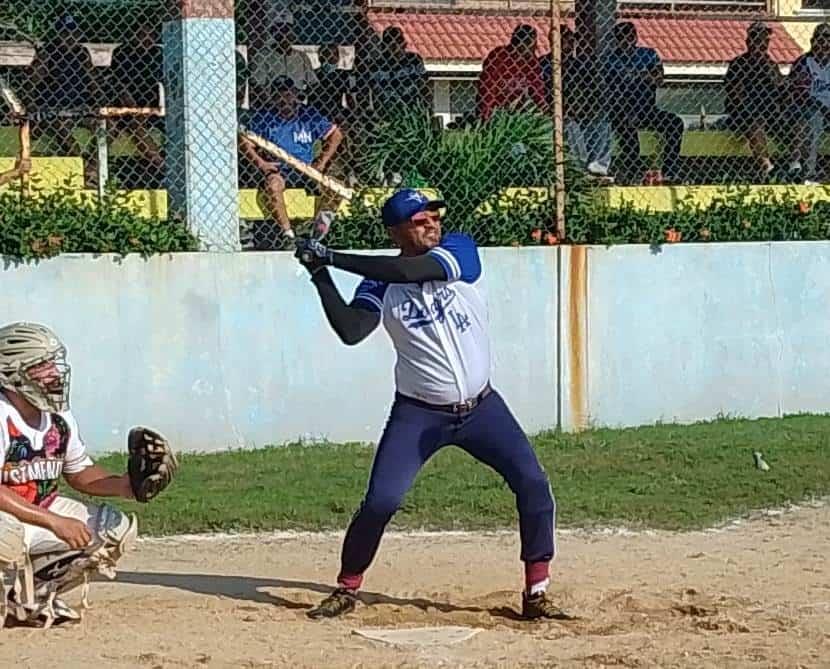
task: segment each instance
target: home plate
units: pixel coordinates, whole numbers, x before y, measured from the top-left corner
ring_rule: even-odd
[[[428,627],[401,629],[367,628],[353,630],[353,634],[372,640],[392,645],[411,646],[439,646],[459,643],[468,640],[481,631],[482,629],[459,626],[442,626],[440,627]]]

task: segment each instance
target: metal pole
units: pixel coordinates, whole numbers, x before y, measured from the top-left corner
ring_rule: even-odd
[[[561,23],[561,17],[560,0],[550,0],[550,7],[551,18],[549,39],[551,48],[552,66],[553,127],[555,174],[553,191],[555,202],[555,224],[557,236],[561,242],[565,239],[565,196],[566,192],[565,183],[563,102],[562,97],[562,60],[560,27]]]
[[[98,179],[98,192],[99,202],[104,200],[108,179],[108,157],[107,134],[107,118],[98,118],[96,125],[96,135]]]

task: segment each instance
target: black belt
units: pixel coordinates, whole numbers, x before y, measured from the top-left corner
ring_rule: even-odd
[[[407,396],[398,393],[398,395],[408,401],[427,409],[455,414],[462,414],[470,412],[474,409],[489,395],[494,391],[488,382],[485,387],[479,394],[472,398],[460,403],[446,404],[433,404]]]

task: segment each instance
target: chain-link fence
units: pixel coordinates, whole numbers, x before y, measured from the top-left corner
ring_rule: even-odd
[[[379,202],[394,189],[410,185],[438,194],[448,202],[446,226],[471,232],[481,243],[502,245],[570,241],[652,241],[668,230],[691,228],[690,217],[710,205],[744,207],[752,201],[791,212],[791,203],[770,185],[788,186],[798,202],[822,200],[827,176],[824,124],[830,104],[830,29],[820,22],[827,0],[720,0],[587,2],[435,0],[236,0],[231,30],[211,13],[189,26],[181,8],[201,3],[157,0],[11,0],[0,13],[0,68],[24,106],[31,133],[32,178],[46,187],[60,180],[105,196],[108,188],[124,193],[143,214],[169,219],[181,214],[213,248],[237,248],[226,219],[238,219],[244,248],[289,249],[295,232],[322,210],[338,212],[330,242],[339,246],[370,247],[387,244],[378,216]],[[12,165],[24,127],[7,115],[0,141],[0,154]],[[748,238],[707,228],[700,238]],[[824,235],[818,228],[800,235],[807,238]],[[247,133],[235,144],[239,127]]]
[[[109,185],[123,189],[156,189],[165,188],[161,29],[165,16],[162,2],[97,3],[93,2],[9,0],[0,9],[0,71],[24,107],[31,132],[31,156],[36,162],[33,176],[39,176],[44,186],[59,183],[76,188],[104,191]],[[15,132],[6,125],[0,140],[0,156],[13,157],[19,149]]]

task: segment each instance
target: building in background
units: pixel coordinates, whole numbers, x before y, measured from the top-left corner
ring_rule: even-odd
[[[768,20],[772,31],[770,54],[784,71],[807,48],[818,14],[825,11],[815,6],[825,4],[830,17],[830,0],[783,0],[769,7],[764,0],[688,0],[682,3],[656,0],[633,2],[622,0],[618,5],[619,16],[634,22],[642,44],[655,48],[665,66],[666,80],[658,99],[660,106],[680,114],[689,128],[698,123],[702,112],[709,123],[715,121],[723,111],[722,81],[729,61],[744,51],[746,28],[754,20]],[[423,57],[434,87],[435,112],[446,124],[474,111],[476,83],[483,59],[496,46],[507,43],[513,29],[522,22],[532,24],[539,33],[540,54],[549,50],[550,4],[547,0],[489,2],[425,0],[371,0],[367,9],[369,23],[378,32],[393,24],[401,27],[411,48]],[[564,5],[566,23],[574,28],[572,6]]]

